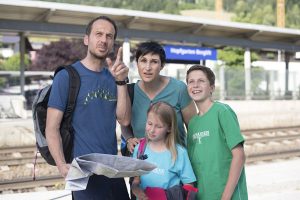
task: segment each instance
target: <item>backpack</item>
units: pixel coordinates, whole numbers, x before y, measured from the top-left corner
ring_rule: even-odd
[[[66,69],[69,75],[69,92],[67,104],[66,109],[63,116],[60,127],[60,133],[62,140],[63,152],[67,163],[71,163],[72,159],[73,143],[73,128],[71,124],[72,120],[73,113],[76,103],[76,101],[80,86],[80,77],[76,69],[70,65],[68,66],[62,66],[58,67],[55,71],[54,76],[63,69]],[[36,140],[36,145],[41,155],[45,160],[48,164],[56,166],[56,164],[48,148],[45,134],[47,111],[48,103],[51,90],[51,85],[49,85],[39,91],[34,99],[32,107],[34,128]]]

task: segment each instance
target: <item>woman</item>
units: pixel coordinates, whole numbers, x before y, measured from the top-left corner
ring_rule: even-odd
[[[147,111],[151,104],[160,101],[168,102],[176,111],[178,128],[180,133],[181,142],[185,147],[186,139],[186,133],[184,128],[184,124],[187,125],[191,117],[196,114],[196,109],[194,104],[187,92],[186,84],[183,82],[167,76],[160,75],[160,73],[163,68],[166,61],[166,57],[165,52],[162,46],[156,42],[152,41],[139,43],[136,53],[136,60],[139,74],[141,79],[134,86],[134,97],[132,105],[132,113],[131,124],[132,130],[128,127],[122,127],[122,136],[125,138],[128,150],[132,153],[135,147],[139,142],[139,138],[145,137],[145,130],[147,114]]]

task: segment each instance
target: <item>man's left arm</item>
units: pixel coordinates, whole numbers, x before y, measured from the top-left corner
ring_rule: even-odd
[[[125,126],[129,125],[131,118],[130,120],[131,114],[131,104],[129,96],[127,90],[127,85],[125,81],[126,80],[128,76],[129,68],[123,63],[121,59],[122,53],[122,47],[120,47],[118,51],[116,59],[114,63],[113,64],[110,58],[105,59],[108,65],[108,68],[112,75],[115,79],[117,86],[117,101],[116,114],[117,120],[120,124],[121,125]]]
[[[129,96],[127,90],[127,84],[123,85],[117,85],[117,103],[116,112],[117,120],[120,124],[121,125],[126,126],[130,124],[131,110],[131,104]]]

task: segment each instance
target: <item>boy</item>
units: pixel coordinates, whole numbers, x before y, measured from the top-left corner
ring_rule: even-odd
[[[194,65],[187,71],[186,80],[190,97],[194,100],[199,112],[190,121],[188,127],[188,151],[194,172],[197,178],[197,182],[198,192],[197,199],[206,200],[223,200],[236,199],[243,200],[248,199],[245,174],[244,170],[245,156],[243,146],[244,139],[241,134],[237,117],[232,109],[228,105],[218,102],[212,100],[212,94],[215,88],[215,76],[211,69],[207,67],[199,65]]]

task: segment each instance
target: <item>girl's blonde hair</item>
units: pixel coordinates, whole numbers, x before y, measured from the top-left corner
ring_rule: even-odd
[[[179,135],[179,131],[178,130],[176,113],[172,106],[169,104],[165,102],[160,101],[155,103],[150,106],[147,112],[147,115],[151,112],[157,115],[158,115],[159,119],[165,124],[166,124],[170,131],[168,132],[167,132],[165,140],[166,146],[170,151],[171,153],[173,162],[175,162],[177,157],[177,153],[176,146],[177,144],[184,145],[181,142]]]

